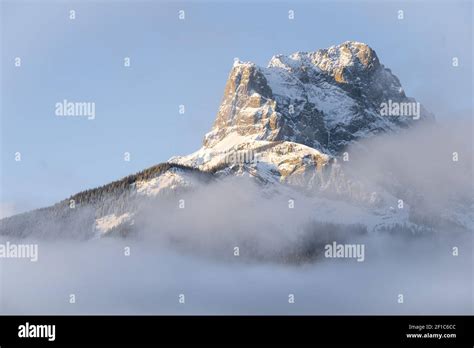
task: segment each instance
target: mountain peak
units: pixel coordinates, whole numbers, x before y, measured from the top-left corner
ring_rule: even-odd
[[[406,97],[397,77],[380,63],[375,51],[365,43],[353,41],[347,41],[338,45],[312,52],[296,52],[288,56],[280,54],[272,57],[267,67],[260,67],[250,62],[235,61],[226,84],[222,102],[212,129],[205,137],[203,146],[212,147],[232,132],[255,140],[276,141],[289,141],[303,144],[329,154],[337,155],[350,143],[364,137],[409,126],[418,119],[432,118],[421,106],[420,116],[385,117],[380,112],[382,103],[415,103],[414,99]]]
[[[325,49],[321,49],[313,52],[296,52],[288,56],[282,55],[281,54],[273,56],[266,68],[282,68],[288,71],[293,72],[299,69],[311,69],[320,73],[324,73],[332,77],[336,82],[343,83],[347,83],[345,72],[360,73],[364,71],[371,72],[380,67],[380,63],[374,50],[364,43],[353,41],[348,41]]]
[[[361,71],[365,70],[372,71],[380,67],[380,63],[374,50],[366,44],[354,41],[348,41],[336,46],[332,46],[327,49],[322,49],[315,52],[311,56],[313,63],[322,70],[330,73],[334,76],[342,76],[344,69],[353,68]]]

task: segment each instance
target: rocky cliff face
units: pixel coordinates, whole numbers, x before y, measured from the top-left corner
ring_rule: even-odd
[[[298,52],[289,56],[279,55],[273,57],[266,68],[259,67],[252,63],[235,62],[225,87],[224,96],[211,132],[205,136],[204,146],[211,147],[233,132],[256,140],[277,141],[290,141],[303,144],[336,156],[352,141],[375,134],[407,127],[415,121],[413,116],[388,117],[381,115],[380,108],[383,103],[415,103],[415,100],[406,96],[397,77],[381,64],[374,50],[362,43],[348,41],[342,44],[313,52]],[[432,116],[422,107],[418,118],[426,119]]]

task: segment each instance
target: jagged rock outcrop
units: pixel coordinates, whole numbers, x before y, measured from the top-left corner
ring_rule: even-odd
[[[375,134],[394,130],[408,126],[416,121],[413,116],[387,117],[380,114],[381,103],[415,103],[415,100],[406,96],[397,77],[381,64],[374,50],[362,43],[349,41],[342,44],[313,52],[298,52],[288,56],[280,55],[274,56],[266,67],[260,67],[252,63],[235,62],[227,81],[222,102],[211,132],[205,136],[204,146],[211,147],[233,132],[256,140],[297,142],[336,156],[352,141]],[[421,106],[419,120],[428,119],[433,117]]]

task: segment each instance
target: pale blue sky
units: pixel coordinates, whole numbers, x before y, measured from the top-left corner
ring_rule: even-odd
[[[350,40],[363,41],[375,49],[382,62],[398,76],[408,95],[415,97],[439,118],[447,120],[469,115],[472,108],[472,1],[413,1],[391,2],[372,1],[252,2],[219,2],[199,1],[177,2],[149,1],[5,1],[1,2],[2,107],[1,112],[1,189],[0,206],[18,212],[51,204],[81,190],[98,186],[164,161],[173,155],[190,153],[199,148],[204,134],[210,129],[222,96],[225,83],[235,57],[265,66],[273,54],[315,50]],[[54,104],[63,100],[96,102],[96,120],[57,118]],[[123,68],[123,58],[131,57],[132,68]],[[177,20],[179,9],[186,10],[186,21]],[[22,68],[14,68],[14,57],[22,57]],[[459,57],[460,67],[452,68],[451,62],[453,56]],[[14,162],[14,154],[18,150],[22,155],[22,162]],[[122,161],[125,151],[131,152],[131,162]],[[186,105],[185,115],[178,114],[178,104]],[[76,20],[69,20],[69,9],[76,10]],[[397,12],[404,9],[405,20],[397,20]],[[295,20],[288,20],[289,9],[295,10]]]

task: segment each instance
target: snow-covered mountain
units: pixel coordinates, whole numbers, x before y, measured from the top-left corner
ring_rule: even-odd
[[[362,223],[372,229],[387,229],[401,225],[415,230],[426,226],[415,221],[409,198],[403,210],[395,209],[400,199],[393,188],[375,187],[353,177],[341,167],[347,146],[379,134],[400,132],[416,123],[434,119],[421,105],[419,114],[397,117],[382,115],[381,108],[384,103],[402,104],[417,103],[414,99],[406,96],[397,77],[381,64],[374,50],[365,44],[357,42],[345,42],[339,45],[313,52],[298,52],[288,56],[280,55],[274,56],[266,67],[260,67],[252,63],[234,62],[225,87],[224,95],[211,131],[205,135],[202,148],[187,156],[173,157],[167,162],[101,187],[79,193],[53,206],[4,219],[0,223],[0,234],[22,236],[33,234],[47,236],[52,229],[62,234],[86,239],[99,237],[116,232],[123,235],[135,230],[143,207],[152,201],[173,197],[177,200],[181,194],[229,177],[248,177],[255,181],[268,196],[303,197],[326,221],[356,223]],[[460,228],[468,228],[472,222],[472,217],[445,218]]]

